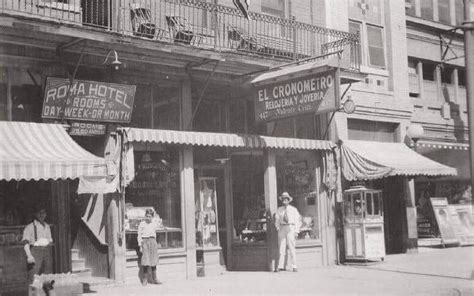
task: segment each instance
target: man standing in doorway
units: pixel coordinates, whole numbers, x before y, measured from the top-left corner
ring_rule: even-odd
[[[34,220],[25,227],[23,234],[24,249],[26,254],[27,260],[28,278],[30,285],[33,281],[35,274],[52,273],[52,262],[51,245],[53,241],[52,238],[50,226],[46,222],[46,210],[44,205],[36,205],[34,212]]]
[[[279,198],[283,205],[277,209],[275,217],[275,225],[278,232],[279,256],[279,261],[278,268],[274,271],[276,272],[284,270],[285,257],[287,246],[288,248],[288,256],[289,254],[288,262],[291,262],[293,272],[297,272],[296,255],[295,245],[296,241],[296,236],[298,235],[299,231],[301,217],[297,209],[289,203],[294,199],[285,191]]]

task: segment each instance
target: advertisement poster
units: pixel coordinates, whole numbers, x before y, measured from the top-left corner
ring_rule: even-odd
[[[42,113],[42,118],[57,119],[63,119],[100,122],[109,122],[130,123],[133,109],[136,86],[92,81],[74,80],[74,85],[70,87],[70,79],[48,77],[46,83]]]
[[[340,104],[338,92],[339,90],[339,79],[336,69],[332,70],[313,74],[276,83],[264,85],[256,87],[254,95],[256,121],[262,122],[275,120],[283,118],[297,116],[301,114],[313,113],[316,114],[325,113],[337,110]]]
[[[430,199],[435,216],[441,236],[443,244],[451,244],[460,243],[456,236],[452,223],[448,208],[448,203],[447,198],[440,198],[434,197]]]
[[[474,222],[472,218],[471,213],[470,205],[450,205],[449,208],[452,220],[452,224],[456,235],[460,242],[462,246],[470,245],[474,245]]]

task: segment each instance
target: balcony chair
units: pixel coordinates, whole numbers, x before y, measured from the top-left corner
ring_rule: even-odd
[[[141,7],[137,5],[130,5],[130,14],[133,33],[134,36],[145,37],[145,38],[154,39],[163,38],[165,31],[157,27],[152,21],[152,17],[151,10],[147,8]]]
[[[199,46],[205,39],[214,37],[215,36],[206,29],[207,28],[192,25],[188,22],[186,18],[179,16],[166,16],[166,20],[168,25],[170,37],[175,43],[180,43],[194,45]]]

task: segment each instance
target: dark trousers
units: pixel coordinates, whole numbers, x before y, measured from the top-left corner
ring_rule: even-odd
[[[28,279],[30,284],[33,282],[35,274],[47,274],[52,273],[52,251],[51,247],[40,247],[30,246],[31,253],[35,260],[35,264],[27,264],[28,274]]]

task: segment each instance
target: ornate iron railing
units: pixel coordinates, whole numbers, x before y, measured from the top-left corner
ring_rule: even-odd
[[[0,11],[5,14],[13,14],[84,26],[90,26],[131,36],[164,42],[182,44],[199,48],[240,53],[247,55],[256,55],[277,59],[294,60],[311,57],[324,56],[332,52],[342,51],[342,66],[350,70],[359,71],[360,61],[359,36],[350,33],[316,26],[300,22],[293,18],[285,18],[250,12],[250,20],[244,18],[240,12],[232,7],[217,5],[197,0],[0,0]]]

